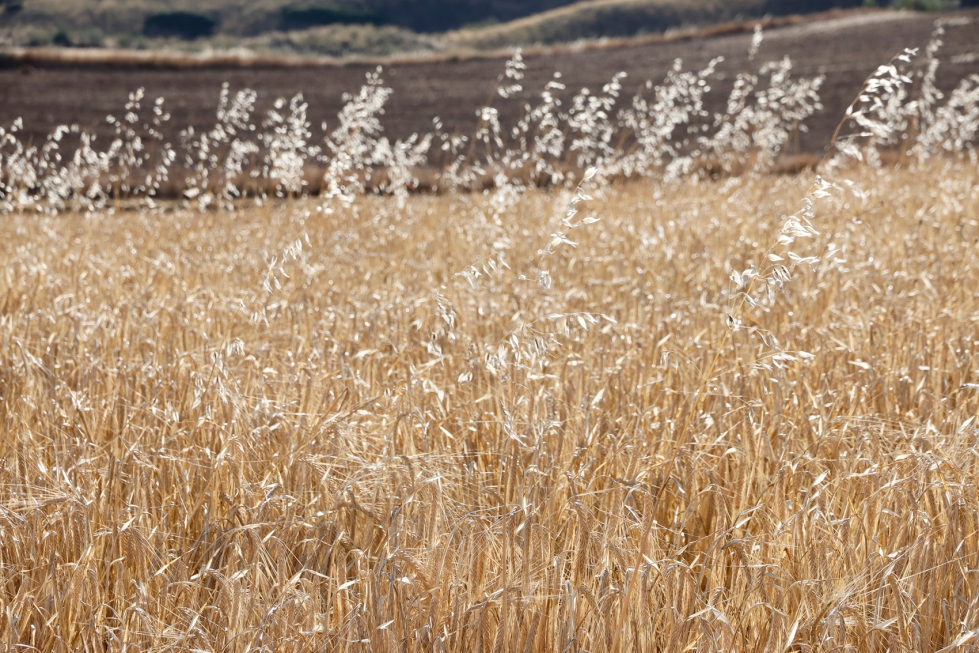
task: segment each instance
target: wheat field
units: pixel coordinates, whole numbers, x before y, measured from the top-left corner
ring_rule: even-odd
[[[623,100],[621,76],[562,105],[563,82],[555,75],[516,125],[503,124],[494,105],[522,91],[524,60],[515,52],[471,136],[447,133],[436,119],[432,133],[390,142],[379,122],[391,91],[373,71],[321,140],[313,134],[301,94],[255,118],[255,91],[222,88],[215,127],[165,140],[166,103],[133,92],[108,144],[69,125],[39,144],[23,136],[23,121],[0,129],[0,649],[7,651],[364,651],[514,652],[739,651],[776,652],[975,651],[979,645],[979,176],[979,75],[943,91],[936,81],[943,30],[973,25],[969,17],[939,23],[925,52],[905,51],[873,73],[847,110],[824,156],[796,175],[777,174],[806,120],[820,110],[821,77],[797,80],[787,57],[735,76],[722,113],[704,109],[719,60],[692,72],[677,62],[665,80]],[[763,37],[758,29],[747,60],[754,61]],[[180,199],[160,199],[169,184]]]
[[[806,198],[812,175],[611,185],[580,205],[599,221],[575,229],[576,245],[547,249],[568,197],[559,193],[527,192],[502,220],[493,221],[483,195],[412,197],[398,210],[390,199],[366,197],[328,215],[303,201],[206,214],[180,210],[92,217],[11,215],[2,223],[2,424],[0,444],[0,639],[7,650],[680,651],[967,651],[979,622],[979,507],[976,446],[979,193],[974,166],[936,161],[928,170],[854,168],[814,206],[816,235],[803,249],[835,252],[815,263],[802,261],[773,301],[740,311],[732,272],[773,252],[783,215]],[[550,288],[536,278],[546,264]]]

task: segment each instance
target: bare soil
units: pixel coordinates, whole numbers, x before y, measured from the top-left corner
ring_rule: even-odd
[[[929,40],[936,18],[967,19],[967,24],[947,27],[938,84],[948,90],[964,77],[979,70],[979,11],[973,10],[944,15],[889,12],[858,14],[769,30],[756,61],[747,61],[750,33],[690,38],[669,42],[614,42],[603,48],[573,47],[527,54],[523,101],[537,94],[556,71],[562,74],[568,98],[583,87],[598,91],[619,70],[627,73],[625,92],[628,97],[647,80],[660,81],[678,57],[686,69],[699,69],[717,56],[725,57],[717,75],[721,88],[711,94],[708,110],[722,110],[728,85],[736,73],[788,55],[795,63],[795,74],[802,76],[827,75],[822,91],[824,109],[809,122],[809,130],[792,147],[801,153],[822,151],[844,111],[872,70],[905,48],[923,48]],[[18,66],[0,70],[0,125],[23,116],[25,131],[37,142],[59,124],[77,124],[106,138],[111,133],[105,119],[108,114],[120,116],[129,92],[144,86],[149,97],[165,96],[174,142],[184,127],[205,128],[213,124],[219,89],[226,80],[233,89],[248,87],[258,90],[260,108],[268,108],[275,99],[302,92],[309,105],[309,115],[317,135],[323,122],[332,124],[343,102],[343,93],[355,91],[376,63],[361,62],[303,67],[257,66],[221,66],[193,69],[110,66]],[[385,68],[384,77],[395,93],[383,121],[388,135],[395,137],[430,131],[433,117],[441,117],[446,130],[469,134],[476,125],[476,110],[490,98],[504,64],[501,58],[483,57],[394,63]],[[505,123],[516,119],[523,102],[494,100]]]

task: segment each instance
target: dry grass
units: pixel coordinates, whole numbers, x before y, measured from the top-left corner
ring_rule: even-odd
[[[584,0],[497,25],[459,30],[447,34],[448,42],[480,48],[494,48],[571,42],[583,39],[597,39],[605,37],[632,37],[643,33],[657,35],[672,29],[717,24],[747,16],[757,18],[767,13],[765,3],[752,0],[736,3],[707,0],[693,2],[681,0]]]
[[[902,651],[969,650],[979,621],[979,500],[976,475],[977,352],[979,204],[975,166],[937,165],[925,171],[853,171],[866,200],[842,190],[817,203],[815,250],[832,240],[842,252],[796,274],[768,312],[746,312],[744,322],[769,328],[787,350],[806,350],[813,360],[778,360],[744,328],[726,339],[725,316],[736,296],[728,274],[764,257],[785,213],[796,210],[810,180],[769,177],[613,187],[586,208],[602,221],[574,232],[579,246],[542,254],[568,197],[531,192],[497,225],[481,196],[412,197],[402,211],[390,200],[369,197],[327,216],[300,203],[219,213],[8,216],[0,227],[5,270],[0,287],[0,641],[7,650],[558,651]],[[495,242],[510,264],[470,281],[457,273],[493,254]],[[720,343],[718,370],[700,401],[694,399]],[[545,263],[554,281],[548,291],[533,281]]]

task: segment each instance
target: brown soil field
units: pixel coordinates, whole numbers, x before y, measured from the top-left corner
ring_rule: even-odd
[[[605,48],[587,44],[528,53],[523,99],[537,94],[556,71],[562,74],[568,98],[584,86],[598,91],[617,71],[628,73],[625,88],[628,95],[647,80],[659,81],[679,57],[687,69],[700,69],[713,57],[725,57],[716,77],[722,87],[738,73],[769,60],[791,56],[797,76],[827,75],[821,94],[824,109],[809,121],[809,131],[793,146],[808,153],[821,150],[867,75],[904,48],[924,48],[938,18],[960,18],[962,23],[947,28],[938,77],[939,88],[949,89],[966,75],[979,71],[979,12],[973,10],[940,15],[903,12],[861,12],[769,30],[755,63],[748,62],[749,33],[684,38],[675,40],[654,39],[610,42]],[[0,125],[24,117],[24,129],[36,142],[59,124],[75,124],[107,136],[106,115],[120,115],[128,93],[143,86],[150,97],[166,97],[174,140],[188,124],[198,129],[212,124],[221,83],[228,81],[233,89],[248,87],[259,92],[259,107],[264,110],[277,98],[304,93],[315,135],[323,122],[331,124],[342,105],[342,94],[357,90],[366,72],[374,69],[378,62],[322,63],[307,66],[233,65],[194,68],[109,65],[30,65],[10,63],[0,73]],[[477,123],[476,109],[486,103],[504,66],[501,56],[387,62],[384,77],[394,91],[384,122],[387,135],[398,137],[431,130],[432,119],[438,115],[447,129],[469,134]],[[516,119],[521,101],[495,102],[504,124]],[[708,95],[707,110],[721,110],[727,88]]]

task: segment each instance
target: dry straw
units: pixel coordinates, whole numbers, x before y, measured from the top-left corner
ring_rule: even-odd
[[[975,647],[979,624],[979,497],[977,491],[977,183],[974,81],[943,97],[932,86],[927,51],[921,70],[888,68],[843,126],[827,180],[766,174],[796,122],[818,102],[816,81],[792,80],[783,61],[739,77],[726,115],[705,115],[700,104],[712,71],[674,73],[622,105],[618,81],[561,107],[551,86],[512,131],[487,120],[470,157],[471,140],[442,134],[399,143],[385,140],[378,121],[389,95],[379,75],[371,77],[321,145],[310,134],[301,97],[284,101],[260,121],[253,117],[254,94],[224,92],[214,129],[185,138],[190,195],[183,207],[154,200],[150,189],[174,171],[170,149],[143,136],[165,107],[134,94],[112,148],[100,152],[80,133],[78,155],[60,157],[66,131],[37,148],[3,131],[0,315],[0,644],[12,650],[401,651],[965,651]],[[422,159],[436,169],[438,193],[408,195]],[[302,158],[322,163],[322,195],[304,197]],[[707,154],[744,173],[713,180],[699,172]],[[901,166],[886,166],[894,142],[905,152]]]

